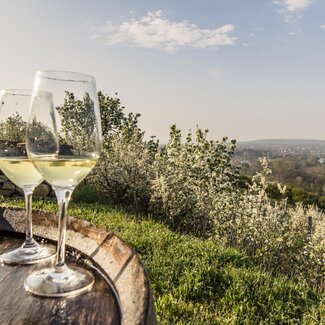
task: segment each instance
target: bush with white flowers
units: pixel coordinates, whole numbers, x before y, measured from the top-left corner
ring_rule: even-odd
[[[325,215],[314,206],[304,207],[300,203],[293,207],[287,207],[287,203],[285,198],[275,201],[268,197],[266,190],[269,184],[267,177],[272,171],[268,168],[267,159],[261,159],[262,171],[253,176],[252,183],[238,198],[235,207],[231,207],[232,214],[225,213],[222,222],[216,217],[216,235],[226,239],[229,245],[236,247],[244,251],[255,260],[258,264],[275,273],[285,274],[291,277],[304,279],[311,285],[319,289],[324,289],[324,280],[323,276],[325,256]],[[279,192],[284,194],[286,189],[278,184]]]
[[[199,235],[211,235],[214,228],[211,212],[213,205],[213,200],[216,195],[221,195],[233,189],[238,179],[238,170],[231,162],[232,157],[235,146],[235,141],[229,142],[224,138],[221,142],[215,141],[209,141],[207,138],[208,131],[203,131],[197,128],[195,141],[192,140],[192,133],[188,133],[185,144],[182,144],[181,137],[181,132],[174,124],[170,130],[170,139],[166,147],[160,150],[156,157],[154,165],[156,175],[152,182],[150,204],[151,210],[155,216],[159,216],[174,227],[173,228]]]
[[[119,99],[106,96],[100,92],[99,98],[103,135],[103,147],[101,156],[89,179],[98,191],[106,196],[110,202],[131,206],[139,210],[146,211],[149,203],[151,182],[154,176],[153,162],[158,146],[158,141],[151,140],[147,142],[143,140],[144,133],[138,126],[138,117],[141,115],[131,113],[125,114],[123,105],[122,107]]]
[[[157,141],[145,142],[143,133],[138,126],[138,115],[131,114],[125,115],[118,99],[109,97],[99,93],[104,139],[103,154],[90,179],[98,190],[106,195],[110,201],[130,205],[144,212],[149,211],[153,216],[168,224],[175,230],[222,241],[245,252],[258,264],[275,274],[285,274],[289,277],[304,280],[318,290],[324,290],[325,214],[313,206],[305,207],[300,204],[289,207],[284,195],[286,188],[278,184],[279,195],[283,197],[276,201],[268,196],[267,190],[271,183],[268,181],[270,170],[266,159],[261,160],[262,170],[253,176],[251,183],[245,189],[238,187],[239,175],[238,169],[232,162],[236,142],[224,138],[220,141],[208,140],[208,131],[197,129],[194,136],[190,131],[183,143],[181,131],[174,125],[170,128],[170,138],[167,145],[159,147]]]

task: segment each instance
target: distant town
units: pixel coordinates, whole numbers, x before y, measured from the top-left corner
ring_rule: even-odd
[[[242,142],[238,142],[234,158],[235,163],[249,163],[255,161],[260,157],[266,156],[271,159],[290,157],[306,155],[310,155],[317,156],[317,160],[320,165],[325,163],[325,140],[313,140],[269,139],[263,140],[258,140]]]

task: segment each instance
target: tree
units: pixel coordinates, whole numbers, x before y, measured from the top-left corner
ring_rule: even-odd
[[[87,92],[83,99],[76,99],[73,93],[66,92],[66,97],[63,105],[56,108],[61,117],[61,121],[60,144],[72,146],[74,150],[80,153],[85,152],[96,152],[98,148],[96,148],[96,142],[97,132],[95,131],[96,125],[96,118],[94,108],[94,103]]]
[[[98,92],[102,125],[103,139],[103,146],[101,156],[90,177],[90,178],[96,189],[105,194],[109,200],[115,203],[120,203],[131,206],[138,210],[147,211],[149,203],[151,181],[154,176],[153,167],[153,162],[158,149],[158,141],[153,137],[148,141],[144,141],[144,132],[139,128],[138,123],[139,114],[125,113],[124,108],[117,97],[105,96],[102,92]]]
[[[0,123],[0,141],[2,142],[7,141],[15,143],[22,142],[22,141],[25,137],[27,124],[23,119],[21,115],[17,112],[11,116],[8,117],[5,121]]]

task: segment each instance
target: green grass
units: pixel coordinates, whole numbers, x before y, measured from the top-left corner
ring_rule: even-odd
[[[113,231],[132,246],[141,257],[148,270],[154,294],[158,319],[160,324],[293,324],[323,324],[325,316],[325,310],[324,297],[314,292],[304,283],[295,283],[283,277],[273,277],[253,264],[247,256],[232,248],[226,248],[222,244],[185,235],[181,235],[173,232],[164,225],[146,218],[141,218],[120,208],[102,204],[78,203],[71,202],[69,214],[89,221],[96,226]],[[50,201],[34,201],[34,209],[56,211],[56,204]],[[22,200],[16,199],[2,199],[2,206],[23,206]]]

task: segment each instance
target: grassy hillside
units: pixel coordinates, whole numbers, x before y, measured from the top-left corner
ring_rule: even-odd
[[[303,283],[295,283],[283,277],[273,277],[256,266],[244,255],[238,251],[224,246],[219,243],[173,232],[164,225],[153,221],[148,218],[141,218],[120,208],[99,204],[72,203],[69,211],[70,215],[85,219],[99,227],[112,230],[134,248],[141,257],[148,270],[154,293],[157,314],[160,324],[294,324],[321,324],[325,316],[324,298],[314,292]],[[34,201],[34,208],[42,210],[55,211],[56,207],[52,201]],[[13,199],[2,199],[2,206],[23,206],[22,201]]]

